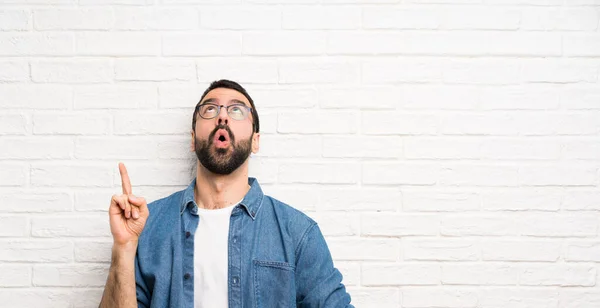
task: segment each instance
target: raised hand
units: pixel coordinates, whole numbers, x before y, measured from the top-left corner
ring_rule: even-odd
[[[147,204],[145,199],[141,197],[137,197],[133,195],[130,180],[125,165],[119,162],[119,168],[122,184],[122,194],[112,196],[109,212],[110,227],[115,245],[120,246],[135,245],[137,248],[137,241],[142,232],[149,214]]]

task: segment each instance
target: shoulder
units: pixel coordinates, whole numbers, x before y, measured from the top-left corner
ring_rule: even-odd
[[[267,219],[272,220],[278,224],[280,228],[285,230],[293,237],[295,241],[299,242],[309,230],[317,224],[313,219],[301,211],[279,200],[265,194],[260,211],[260,215],[262,215]]]

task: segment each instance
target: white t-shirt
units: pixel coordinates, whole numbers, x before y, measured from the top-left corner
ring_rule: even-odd
[[[198,208],[199,221],[194,238],[194,308],[228,307],[228,241],[230,217],[234,208],[239,202],[231,206],[224,208],[211,210]]]

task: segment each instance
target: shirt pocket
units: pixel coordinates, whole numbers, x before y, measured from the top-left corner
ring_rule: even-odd
[[[295,298],[295,270],[294,266],[286,262],[253,260],[253,267],[255,299],[255,308],[263,308],[296,307]]]

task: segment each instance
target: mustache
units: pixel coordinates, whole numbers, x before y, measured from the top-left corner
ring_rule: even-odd
[[[219,129],[223,129],[227,131],[229,135],[229,137],[232,143],[235,141],[234,135],[233,134],[231,130],[228,126],[223,124],[218,124],[214,129],[209,135],[209,137],[208,141],[211,143],[213,142],[215,134],[216,134]]]

